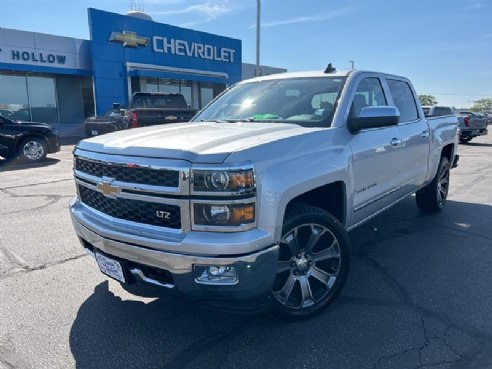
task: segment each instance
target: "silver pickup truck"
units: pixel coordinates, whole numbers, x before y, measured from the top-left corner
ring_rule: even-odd
[[[302,317],[318,312],[336,299],[347,277],[350,257],[348,232],[406,197],[415,193],[417,206],[424,212],[438,212],[444,207],[449,187],[450,168],[457,162],[457,119],[453,115],[426,120],[411,82],[403,77],[366,71],[337,71],[330,67],[323,72],[292,73],[261,77],[241,82],[226,91],[195,116],[192,122],[122,131],[82,141],[75,148],[74,167],[77,195],[69,207],[74,227],[82,245],[95,259],[102,272],[126,285],[136,283],[151,285],[216,307],[246,310],[272,308],[289,317]]]

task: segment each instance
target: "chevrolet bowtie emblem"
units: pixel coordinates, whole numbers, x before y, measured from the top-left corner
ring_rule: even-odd
[[[112,32],[109,38],[109,41],[123,43],[123,47],[130,47],[135,48],[139,46],[146,47],[149,41],[149,38],[138,36],[135,32],[124,31],[120,32]]]
[[[114,198],[121,191],[121,187],[113,186],[112,184],[112,180],[103,180],[103,182],[97,184],[97,187],[105,196]]]

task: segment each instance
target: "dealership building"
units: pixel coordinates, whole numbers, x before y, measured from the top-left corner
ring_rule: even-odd
[[[136,91],[181,93],[191,108],[201,108],[228,86],[254,75],[254,65],[242,63],[241,40],[154,22],[148,15],[140,12],[130,12],[127,16],[94,9],[88,9],[90,40],[85,40],[10,29],[0,28],[0,114],[14,120],[46,122],[55,126],[62,136],[83,136],[83,121],[94,114],[101,115],[115,103],[127,106],[131,95]],[[262,74],[285,73],[285,69],[261,66]]]

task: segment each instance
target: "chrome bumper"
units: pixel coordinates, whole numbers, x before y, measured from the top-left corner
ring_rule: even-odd
[[[169,289],[187,298],[206,300],[214,299],[223,300],[247,300],[269,295],[276,275],[279,246],[275,244],[264,247],[259,251],[236,255],[204,256],[176,253],[148,248],[136,242],[125,242],[103,236],[90,229],[80,221],[73,209],[73,202],[71,208],[72,221],[76,232],[83,246],[90,255],[97,251],[119,260],[122,264],[126,274],[131,276],[130,282],[139,282]],[[204,265],[223,266],[233,266],[237,271],[238,283],[234,285],[205,285],[197,282],[195,267]],[[139,266],[150,267],[172,273],[172,282],[163,283],[144,274]],[[227,242],[225,241],[234,234],[222,234],[222,243]],[[236,245],[230,245],[230,248],[235,249]],[[209,246],[204,243],[203,248]]]

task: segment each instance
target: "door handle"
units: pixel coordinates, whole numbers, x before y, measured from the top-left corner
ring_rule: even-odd
[[[429,136],[429,132],[428,130],[424,130],[423,132],[422,130],[421,137],[424,138],[428,138]]]
[[[393,138],[390,142],[390,143],[393,147],[397,147],[401,145],[402,141],[402,140],[397,138]]]

